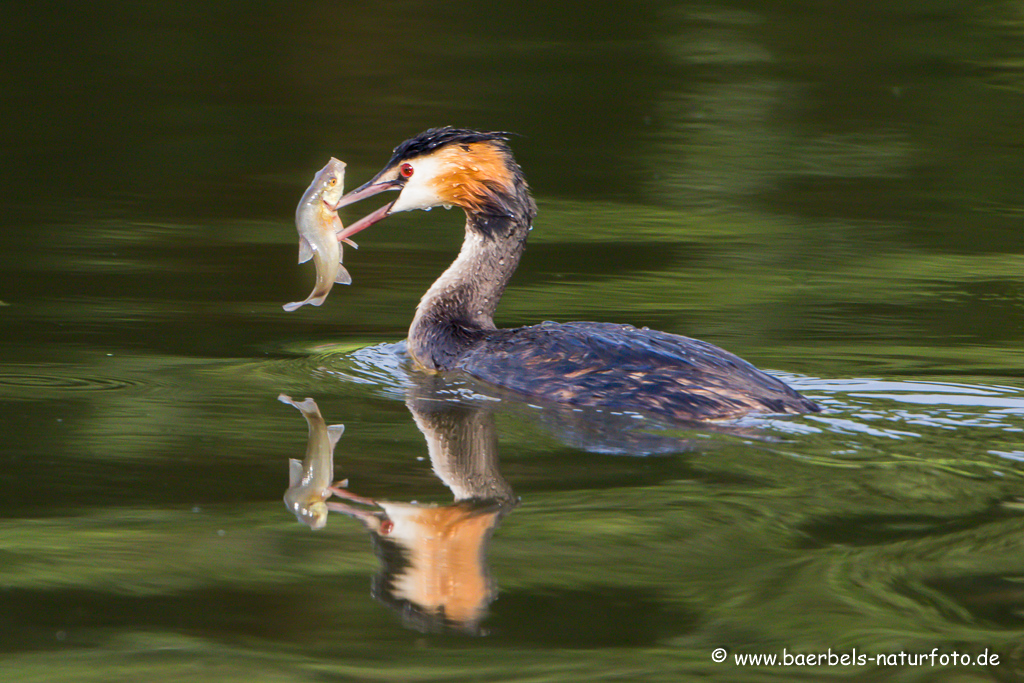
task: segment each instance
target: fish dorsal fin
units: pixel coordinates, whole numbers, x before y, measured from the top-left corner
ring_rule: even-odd
[[[299,250],[298,263],[303,263],[311,259],[313,255],[313,251],[312,247],[307,239],[300,235],[299,240]]]
[[[293,487],[301,484],[303,477],[303,466],[302,461],[295,459],[289,459],[289,486]]]
[[[334,281],[335,283],[342,284],[352,284],[352,277],[344,266],[339,265],[339,269],[338,274]]]
[[[336,444],[344,432],[345,428],[343,424],[339,424],[335,425],[331,425],[327,427],[328,435],[332,446],[336,445]]]

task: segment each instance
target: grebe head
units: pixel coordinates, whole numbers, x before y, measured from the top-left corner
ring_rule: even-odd
[[[525,182],[506,142],[508,133],[499,132],[480,132],[449,127],[429,129],[394,148],[393,157],[372,180],[342,197],[338,204],[339,208],[386,191],[399,191],[398,198],[354,223],[338,235],[347,238],[394,213],[438,206],[459,206],[471,215],[516,217],[515,203],[521,187],[525,190]]]

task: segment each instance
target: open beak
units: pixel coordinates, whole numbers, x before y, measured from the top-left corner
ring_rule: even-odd
[[[394,180],[377,183],[371,181],[343,196],[339,201],[336,208],[346,206],[383,192],[391,190],[400,190],[404,183],[399,180]],[[387,217],[394,202],[394,200],[347,227],[337,235],[339,240],[344,240],[380,221]]]

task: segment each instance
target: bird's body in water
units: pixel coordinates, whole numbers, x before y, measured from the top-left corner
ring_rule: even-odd
[[[682,336],[617,324],[583,322],[553,323],[499,330],[492,321],[496,307],[522,256],[536,211],[527,183],[506,142],[506,135],[451,128],[430,129],[398,146],[385,168],[366,184],[342,198],[339,207],[388,190],[400,191],[398,198],[338,233],[344,239],[396,212],[440,206],[464,208],[467,217],[465,239],[458,257],[430,288],[419,303],[408,336],[408,352],[419,369],[436,372],[459,371],[532,397],[574,405],[650,412],[683,422],[734,418],[750,413],[800,413],[820,410],[818,406],[781,382],[732,354],[710,344]]]

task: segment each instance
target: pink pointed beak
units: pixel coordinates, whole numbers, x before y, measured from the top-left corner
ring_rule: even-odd
[[[377,194],[391,190],[400,190],[403,183],[397,180],[393,180],[375,184],[371,181],[347,194],[340,199],[337,205],[338,208],[352,204]],[[339,240],[344,240],[380,221],[387,217],[395,201],[392,201],[347,227],[337,234]]]

